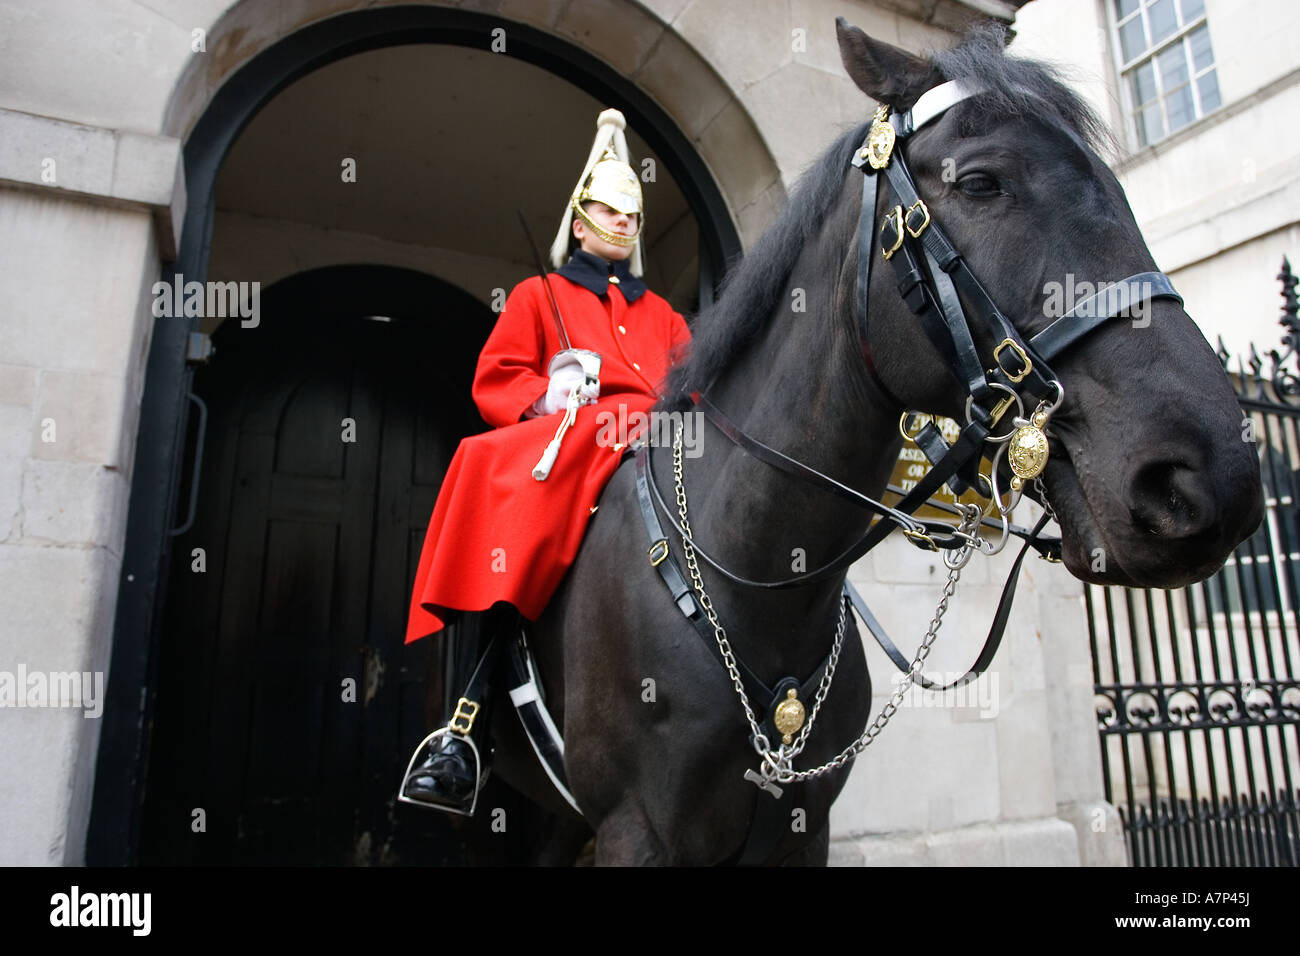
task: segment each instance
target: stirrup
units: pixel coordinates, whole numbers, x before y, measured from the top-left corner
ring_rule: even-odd
[[[444,726],[432,732],[416,747],[404,774],[397,800],[401,802],[426,809],[443,811],[469,817],[475,813],[478,796],[490,773],[490,768],[484,769],[480,751],[472,737],[458,732],[450,726]],[[476,782],[467,802],[451,800],[438,801],[418,798],[408,795],[408,788],[415,770],[443,748],[438,741],[444,737],[450,737],[468,746],[473,762],[472,773]]]

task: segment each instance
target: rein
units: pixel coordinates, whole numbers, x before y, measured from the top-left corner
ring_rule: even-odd
[[[1046,426],[1066,396],[1049,362],[1085,336],[1147,299],[1168,298],[1182,302],[1166,274],[1141,272],[1097,292],[1026,342],[984,289],[921,199],[902,152],[907,137],[983,89],[951,80],[928,91],[905,113],[891,115],[888,105],[877,110],[867,136],[850,161],[864,176],[858,231],[855,314],[868,372],[884,395],[890,394],[876,374],[865,338],[871,270],[877,233],[881,257],[894,268],[899,294],[946,357],[966,392],[965,422],[951,447],[931,421],[910,435],[905,411],[899,430],[922,449],[933,467],[894,507],[884,504],[749,436],[701,393],[694,399],[707,420],[748,455],[879,516],[855,544],[820,568],[776,581],[756,581],[732,572],[695,543],[688,524],[681,468],[681,433],[676,434],[674,470],[679,517],[673,514],[654,479],[648,443],[637,448],[638,497],[652,542],[648,555],[683,611],[707,641],[711,629],[717,652],[730,671],[751,728],[751,743],[762,761],[758,775],[749,770],[744,777],[779,799],[777,784],[804,781],[842,767],[868,746],[886,725],[912,682],[928,689],[945,689],[973,681],[991,662],[1005,629],[1022,561],[1031,547],[1047,560],[1059,560],[1062,540],[1039,535],[1053,513],[1039,478],[1050,454]],[[847,580],[842,602],[851,602],[886,654],[908,677],[861,737],[824,766],[795,772],[790,764],[808,736],[796,690],[815,682],[786,678],[777,686],[793,688],[760,727],[744,689],[750,673],[734,654],[706,596],[695,560],[698,556],[733,583],[754,589],[785,589],[811,585],[839,575],[897,528],[916,546],[941,553],[950,574],[931,625],[910,665]],[[962,569],[974,552],[997,554],[1013,534],[1025,542],[1011,570],[986,643],[971,671],[950,685],[935,685],[920,673]],[[912,515],[946,482],[956,491],[987,485],[989,506],[933,504],[962,515],[958,527]],[[655,513],[656,504],[681,538],[699,605],[708,612],[706,624],[667,545]],[[1033,483],[1046,512],[1032,530],[1010,524],[1010,517],[1029,481]],[[767,732],[791,700],[799,704],[797,722],[786,711],[786,722],[798,735],[797,745],[771,749]],[[843,630],[842,609],[835,647],[817,673],[814,715],[827,694]],[[980,358],[976,332],[996,344],[989,364]],[[1005,502],[998,478],[1004,456],[1013,476]],[[876,225],[876,210],[881,188],[895,202]],[[978,534],[986,526],[1002,530],[996,545]],[[1012,427],[998,435],[994,431],[1014,405]],[[990,456],[990,474],[979,473],[979,462]],[[1026,398],[1035,404],[1033,412],[1025,416]]]

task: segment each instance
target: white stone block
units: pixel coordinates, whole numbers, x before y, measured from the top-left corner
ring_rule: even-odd
[[[764,76],[792,60],[790,10],[786,0],[696,0],[678,15],[673,24],[676,31],[737,91],[741,91]]]
[[[794,51],[794,60],[839,77],[845,77],[836,34],[836,16],[843,16],[853,26],[860,28],[870,36],[894,43],[896,36],[896,15],[872,4],[857,4],[855,8],[838,0],[798,0],[791,8],[791,29],[801,28],[806,30],[807,51]]]
[[[0,188],[0,297],[9,305],[0,316],[0,352],[9,364],[51,369],[77,369],[119,376],[129,363],[139,336],[141,277],[146,268],[144,257],[150,246],[151,219],[146,212],[105,208],[44,194]]]
[[[1022,691],[1007,702],[997,721],[997,736],[1000,801],[1000,819],[1008,820],[1046,816],[1054,814],[1056,802],[1053,772],[1053,756],[1045,695],[1042,690]]]
[[[737,226],[741,243],[745,249],[751,249],[768,229],[775,223],[787,203],[787,196],[785,187],[778,177],[757,198],[736,215]]]
[[[640,0],[641,4],[647,8],[666,23],[672,23],[693,0]]]
[[[740,99],[765,137],[785,181],[793,183],[826,149],[848,124],[838,114],[838,92],[843,85],[852,85],[846,76],[839,76],[799,63],[791,63],[765,75],[752,83],[740,94]],[[793,103],[806,104],[806,108],[791,110]],[[825,105],[831,105],[829,117]],[[849,156],[845,154],[846,170]]]
[[[1052,817],[999,827],[1003,853],[1003,866],[1080,866],[1080,860],[1073,828],[1063,821]]]
[[[116,149],[110,196],[116,199],[151,206],[168,207],[172,202],[182,161],[180,140],[169,137],[148,136],[128,131],[121,131],[116,134]]]
[[[3,123],[4,135],[0,140],[0,179],[42,185],[52,192],[66,191],[103,195],[110,195],[116,144],[111,131],[6,110],[0,118]]]
[[[36,369],[24,366],[0,365],[0,405],[26,406],[29,410],[34,403],[36,394],[37,373]]]
[[[665,29],[658,16],[621,0],[585,0],[581,4],[567,4],[555,25],[556,31],[626,75],[639,69]],[[539,10],[545,9],[534,3],[529,5]]]
[[[21,493],[23,469],[29,448],[32,424],[32,412],[30,408],[16,405],[0,404],[0,541],[9,541],[19,533],[21,506]]]
[[[1076,833],[1078,853],[1082,866],[1130,866],[1122,822],[1116,809],[1102,800],[1091,803],[1070,803],[1058,805],[1057,816],[1072,825]]]
[[[125,382],[120,378],[81,372],[46,371],[42,373],[30,453],[35,459],[93,462],[117,468],[121,466],[119,458]],[[45,440],[52,433],[54,441]],[[52,432],[46,428],[52,422]]]
[[[70,788],[82,725],[90,722],[80,712],[67,709],[0,709],[0,763],[7,769],[0,777],[0,826],[7,838],[0,842],[0,866],[57,866],[63,864],[66,845]],[[0,670],[13,670],[8,664],[0,660]]]
[[[30,672],[97,672],[104,675],[100,687],[106,690],[109,647],[120,565],[116,558],[102,549],[0,545],[0,579],[7,583],[0,591],[0,669],[15,673],[20,665]],[[0,764],[7,768],[0,778],[0,827],[8,836],[0,845],[0,865],[55,865],[81,862],[93,783],[93,765],[100,725],[81,708],[0,708]]]
[[[829,865],[840,866],[1076,866],[1080,863],[1070,826],[1054,816],[1010,823],[981,824],[932,832],[903,832],[891,834],[873,834],[834,840],[830,847]]]
[[[900,709],[880,737],[857,759],[844,790],[831,811],[832,836],[858,833],[932,829],[934,819],[956,826],[997,818],[998,796],[996,737],[991,723],[954,725],[946,711],[911,705]]]
[[[22,504],[22,533],[24,544],[88,544],[102,546],[120,554],[125,522],[127,490],[125,481],[119,473],[91,463],[29,459],[24,468]]]
[[[756,199],[769,188],[779,173],[766,147],[757,149],[764,139],[747,110],[738,102],[732,100],[708,125],[699,138],[699,144],[705,156],[711,159],[711,168],[732,208],[743,208]]]

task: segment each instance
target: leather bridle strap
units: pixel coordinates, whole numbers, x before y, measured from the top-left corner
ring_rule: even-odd
[[[1159,272],[1147,272],[1134,275],[1102,289],[1030,339],[1030,347],[1045,359],[1050,360],[1109,320],[1120,317],[1138,303],[1155,298],[1169,298],[1183,305],[1183,299],[1175,290],[1168,276]]]
[[[730,571],[692,539],[692,545],[697,555],[726,578],[737,584],[758,589],[775,590],[811,585],[843,572],[855,561],[874,547],[894,529],[895,525],[882,519],[870,527],[857,543],[825,565],[812,571],[777,581],[760,581],[748,578]],[[951,453],[927,472],[897,506],[896,511],[912,512],[933,495],[965,458],[978,451],[989,434],[987,428],[977,421],[963,429]],[[655,481],[651,475],[647,483],[657,502],[677,534],[686,537],[684,530],[674,516]],[[918,536],[934,551],[959,547],[965,542],[955,536],[949,541],[936,541],[929,533],[923,533]]]
[[[939,316],[948,329],[959,361],[958,370],[968,393],[979,403],[990,397],[989,377],[1007,387],[1012,384],[1008,372],[995,363],[987,373],[975,347],[962,296],[971,306],[971,313],[983,321],[987,333],[994,344],[1009,340],[1025,351],[1032,363],[1020,387],[1040,397],[1051,395],[1055,390],[1048,384],[1054,377],[1043,358],[1034,354],[971,271],[938,222],[933,221],[916,188],[901,149],[896,148],[883,172],[904,213],[901,219],[903,233],[898,237],[903,247],[891,259],[899,273],[900,283],[910,278],[910,263],[898,257],[914,243],[920,244],[926,262]],[[898,227],[899,219],[890,214],[882,224],[882,236]],[[896,130],[901,124],[896,116],[892,117]]]
[[[711,624],[695,599],[681,572],[656,513],[649,489],[655,484],[650,471],[649,445],[638,445],[635,449],[635,470],[638,502],[651,545],[647,553],[649,561],[667,585],[679,609],[717,659],[725,665]],[[762,708],[765,715],[763,726],[770,739],[776,733],[771,714],[789,686],[797,687],[804,700],[812,700],[830,663],[829,654],[805,681],[801,682],[792,677],[782,678],[775,687],[770,687],[750,669],[738,655],[732,654],[748,696]]]
[[[1000,645],[1013,603],[1022,563],[1031,546],[1036,546],[1035,542],[1050,516],[1045,512],[1027,538],[1011,569],[986,640],[975,662],[963,676],[948,684],[935,684],[922,675],[916,677],[915,682],[924,689],[942,691],[962,686],[977,679],[991,663]],[[859,592],[846,579],[845,588],[856,611],[893,664],[904,673],[910,672],[911,664],[889,637],[884,628],[872,613]]]
[[[734,444],[753,457],[880,516],[890,518],[903,528],[916,527],[908,516],[886,505],[747,435],[704,395],[700,393],[697,402],[706,419]]]

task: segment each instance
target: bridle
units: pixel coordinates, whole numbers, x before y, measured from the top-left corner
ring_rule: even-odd
[[[905,438],[915,442],[932,463],[929,473],[893,507],[863,494],[747,435],[701,392],[694,399],[705,417],[728,439],[754,457],[881,516],[855,544],[822,567],[776,581],[759,581],[737,575],[696,545],[698,555],[733,583],[757,589],[786,589],[827,580],[866,554],[897,527],[917,547],[935,551],[955,551],[971,546],[970,536],[952,533],[952,525],[912,516],[946,482],[959,494],[968,487],[986,488],[1006,533],[1029,540],[1044,558],[1059,558],[1060,539],[1043,538],[1008,523],[1024,483],[1038,478],[1047,460],[1046,424],[1065,395],[1049,362],[1080,339],[1147,299],[1168,298],[1182,302],[1166,274],[1141,272],[1096,292],[1026,342],[983,288],[918,193],[902,151],[902,141],[982,89],[952,80],[928,90],[906,113],[889,115],[889,107],[881,107],[850,163],[864,174],[857,240],[856,327],[865,335],[875,234],[880,233],[882,258],[894,266],[899,294],[929,330],[937,318],[949,335],[936,343],[951,357],[954,371],[966,387],[966,423],[950,446],[932,421],[908,433],[908,412],[900,423]],[[972,329],[972,315],[995,345],[991,363],[980,361]],[[881,173],[898,201],[874,228]],[[1005,452],[1014,476],[1006,503],[998,485],[999,460]],[[999,446],[990,475],[979,475],[977,467],[987,442]],[[990,434],[1013,405],[1021,410],[1015,428],[1000,435]],[[1034,414],[1023,416],[1026,394],[1037,402]],[[668,510],[661,493],[652,482],[658,505]],[[973,304],[970,316],[962,306],[962,297]],[[864,340],[862,348],[870,368],[869,350]]]
[[[989,296],[919,195],[902,150],[911,135],[984,88],[954,80],[928,90],[903,114],[882,105],[850,163],[864,174],[857,237],[855,315],[866,367],[878,390],[890,395],[875,371],[865,339],[871,271],[878,234],[881,257],[893,267],[900,297],[920,320],[966,391],[965,422],[950,445],[931,420],[910,432],[911,414],[904,411],[899,430],[920,447],[933,466],[915,485],[893,506],[877,501],[747,435],[701,392],[693,397],[707,420],[747,454],[880,516],[852,547],[821,567],[776,581],[751,580],[733,572],[695,543],[689,529],[680,458],[680,430],[674,453],[679,516],[667,505],[650,469],[648,445],[637,451],[638,496],[651,541],[649,556],[682,610],[726,665],[750,722],[753,746],[762,759],[761,775],[747,772],[746,778],[779,797],[777,784],[805,780],[845,765],[874,739],[897,707],[899,692],[859,741],[824,766],[796,773],[790,762],[806,740],[811,718],[794,746],[768,747],[772,717],[759,728],[745,690],[756,686],[771,693],[735,656],[704,592],[695,558],[699,557],[732,582],[748,588],[779,589],[807,586],[840,574],[897,528],[916,546],[942,553],[950,579],[920,650],[909,664],[847,582],[836,639],[828,659],[808,682],[785,677],[776,687],[794,700],[800,687],[817,686],[813,717],[826,695],[843,634],[843,608],[850,599],[886,653],[907,675],[901,690],[913,682],[930,689],[945,689],[973,681],[991,661],[1006,625],[1021,563],[1030,546],[1048,560],[1059,560],[1061,540],[1039,534],[1053,515],[1039,480],[1049,454],[1046,426],[1066,396],[1049,363],[1087,335],[1147,300],[1165,298],[1182,301],[1163,272],[1141,272],[1102,289],[1026,341]],[[974,552],[998,553],[1011,535],[1025,541],[1011,572],[986,643],[974,667],[959,680],[941,687],[923,678],[921,669],[961,570]],[[958,526],[913,516],[946,482],[958,495],[973,485],[990,505],[958,505]],[[670,551],[654,510],[656,503],[679,534],[699,602],[694,600]],[[1032,531],[1010,524],[1010,516],[1030,482],[1034,484],[1045,512]],[[1006,496],[999,486],[999,470],[1004,456],[1014,477]],[[877,226],[876,211],[882,187],[893,202]],[[996,544],[985,540],[978,532],[986,525],[1002,529]],[[996,342],[988,362],[981,359],[976,341]],[[979,473],[979,463],[987,455],[993,461],[988,476]],[[1014,407],[1010,427],[993,434]]]
[[[1137,273],[1106,287],[1068,311],[1026,342],[990,297],[920,197],[901,147],[907,138],[961,102],[984,91],[979,85],[950,80],[925,92],[908,112],[892,115],[887,105],[878,109],[864,142],[855,152],[851,164],[864,173],[858,240],[856,326],[865,335],[875,213],[882,176],[896,203],[885,215],[878,228],[882,258],[893,266],[899,294],[934,339],[966,391],[966,422],[961,435],[978,434],[980,446],[987,441],[1002,445],[987,480],[992,498],[1003,517],[1009,516],[1016,499],[1004,507],[998,487],[998,460],[1004,450],[1013,474],[1012,492],[1039,476],[1048,458],[1045,426],[1065,395],[1049,363],[1080,339],[1148,299],[1167,298],[1182,302],[1168,277],[1160,272]],[[906,433],[906,415],[900,426],[906,438],[914,439],[936,466],[956,452],[962,438],[949,449],[930,423],[915,434]],[[980,476],[969,467],[978,464],[979,453],[963,452],[954,470],[967,485],[978,485]],[[990,433],[1014,403],[1022,412],[1013,419],[1016,429],[997,437]],[[976,348],[976,330],[995,343],[990,363],[982,362]],[[1033,415],[1024,416],[1025,395],[1037,404]],[[935,316],[948,336],[935,334]],[[897,508],[908,511],[907,498]],[[925,499],[911,496],[918,506]],[[972,306],[968,315],[963,300]]]

